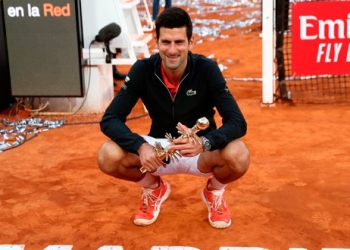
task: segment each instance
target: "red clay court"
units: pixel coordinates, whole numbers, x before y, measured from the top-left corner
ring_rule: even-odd
[[[294,104],[278,101],[274,107],[261,107],[262,83],[254,79],[262,76],[262,40],[259,27],[246,30],[229,30],[225,32],[229,38],[210,40],[195,44],[193,51],[208,56],[213,54],[215,60],[228,67],[222,72],[227,79],[238,77],[242,80],[228,80],[227,84],[238,102],[248,123],[248,133],[243,139],[251,149],[251,164],[246,176],[226,188],[226,199],[232,215],[232,226],[223,230],[212,228],[207,221],[207,209],[200,197],[200,190],[205,186],[206,178],[180,175],[164,177],[172,185],[172,192],[168,200],[163,203],[158,220],[150,226],[140,227],[133,224],[133,216],[139,204],[141,191],[137,185],[113,179],[100,172],[97,166],[96,154],[100,146],[107,138],[100,132],[98,123],[102,114],[79,114],[71,116],[36,116],[43,119],[54,120],[64,119],[68,122],[61,127],[43,132],[19,146],[0,154],[0,244],[24,244],[26,250],[40,250],[51,245],[72,245],[74,250],[96,250],[103,246],[122,246],[126,250],[148,250],[155,246],[186,246],[204,250],[217,250],[221,247],[258,247],[274,250],[297,248],[316,250],[324,248],[350,249],[350,151],[349,106],[342,104]],[[137,133],[147,134],[150,121],[140,102],[126,123]],[[20,111],[11,117],[8,109],[1,113],[1,118],[16,121],[29,118],[28,112]],[[121,72],[127,71],[129,66],[118,67]],[[123,83],[118,82],[115,93]],[[152,41],[150,51],[155,48]]]

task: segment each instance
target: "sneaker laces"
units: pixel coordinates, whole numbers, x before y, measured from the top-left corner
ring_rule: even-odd
[[[211,205],[212,209],[220,214],[222,214],[225,206],[226,206],[225,201],[223,195],[225,190],[223,189],[221,190],[216,190],[210,191],[214,197],[213,196],[213,201]]]
[[[147,212],[147,210],[150,204],[154,206],[154,205],[158,199],[158,197],[153,194],[154,189],[149,189],[143,188],[142,201],[143,199],[142,206],[143,212]]]

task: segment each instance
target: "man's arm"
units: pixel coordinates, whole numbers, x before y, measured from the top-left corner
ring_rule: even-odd
[[[107,108],[104,114],[100,123],[100,127],[102,132],[108,137],[115,142],[121,147],[125,150],[137,154],[137,151],[139,148],[145,141],[141,136],[137,134],[132,132],[129,127],[127,127],[125,123],[127,117],[131,112],[133,108],[136,104],[140,96],[140,92],[142,92],[142,76],[141,71],[139,63],[136,62],[129,71],[128,76],[130,80],[126,80],[123,85],[121,89],[115,97]]]
[[[208,132],[205,136],[210,142],[211,146],[210,149],[211,151],[216,149],[225,147],[231,141],[242,137],[246,134],[247,128],[247,124],[245,119],[236,101],[232,95],[221,72],[216,65],[210,73],[209,81],[209,85],[213,100],[215,106],[222,119],[222,126],[216,130]]]

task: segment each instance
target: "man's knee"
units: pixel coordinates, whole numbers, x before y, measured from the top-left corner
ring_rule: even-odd
[[[101,171],[109,175],[115,172],[119,162],[121,158],[120,155],[120,150],[118,146],[112,141],[108,141],[103,144],[99,150],[97,155],[97,159],[98,165]]]
[[[247,146],[243,141],[239,140],[238,143],[238,152],[237,156],[240,162],[248,167],[250,162],[250,152]]]
[[[247,171],[250,164],[250,152],[247,146],[243,141],[239,140],[235,140],[229,144],[227,150],[225,150],[225,157],[230,163],[229,165],[233,168],[237,175],[239,175],[243,176]]]

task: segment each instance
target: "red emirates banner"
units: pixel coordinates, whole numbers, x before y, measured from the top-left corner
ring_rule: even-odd
[[[326,2],[320,1],[318,2],[296,2],[292,4],[292,73],[294,76],[311,75],[325,75],[323,74],[339,75],[350,74],[350,1],[332,2]]]

